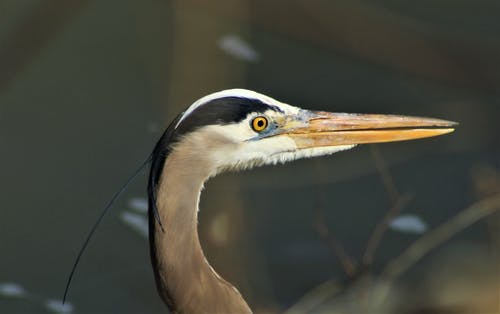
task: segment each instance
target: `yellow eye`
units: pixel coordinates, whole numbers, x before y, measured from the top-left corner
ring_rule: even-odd
[[[268,125],[268,121],[266,117],[262,116],[255,117],[252,121],[251,125],[253,130],[257,132],[260,132],[264,130]]]

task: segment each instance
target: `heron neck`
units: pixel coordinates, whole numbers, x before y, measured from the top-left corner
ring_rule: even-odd
[[[190,313],[214,312],[249,313],[250,309],[237,290],[217,274],[209,264],[204,255],[200,244],[197,227],[198,221],[198,208],[200,195],[204,182],[211,176],[210,164],[203,153],[197,154],[183,151],[182,147],[177,147],[169,156],[165,163],[158,191],[157,205],[161,221],[164,227],[164,232],[156,225],[154,232],[154,244],[156,259],[155,271],[158,286],[164,300],[171,306],[174,311]]]

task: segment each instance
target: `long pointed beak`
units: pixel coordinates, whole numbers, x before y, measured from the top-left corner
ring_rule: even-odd
[[[453,127],[457,123],[438,119],[406,116],[373,114],[354,114],[319,112],[307,112],[307,118],[303,119],[300,125],[292,123],[281,131],[294,140],[298,148],[305,148],[362,144],[369,143],[377,143],[410,140],[441,135],[455,131]]]

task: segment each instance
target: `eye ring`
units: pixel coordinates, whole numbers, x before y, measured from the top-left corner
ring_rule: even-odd
[[[266,129],[269,123],[267,118],[263,116],[259,116],[257,117],[256,117],[252,120],[251,125],[252,129],[257,132],[261,132]]]

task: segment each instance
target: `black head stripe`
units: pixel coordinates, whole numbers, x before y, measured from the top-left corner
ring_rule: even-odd
[[[156,206],[156,194],[165,161],[171,150],[171,145],[179,140],[182,136],[199,128],[204,126],[218,124],[237,123],[242,121],[251,113],[263,113],[269,110],[273,110],[279,112],[283,112],[279,107],[267,104],[257,99],[253,99],[233,96],[215,99],[201,105],[185,117],[181,114],[174,119],[155,146],[151,156],[151,165],[148,189],[149,199],[149,209],[151,230],[154,229],[154,218],[158,219]]]
[[[238,97],[225,97],[212,100],[200,106],[183,119],[176,130],[176,135],[182,135],[193,131],[197,128],[209,125],[220,124],[237,123],[243,120],[251,113],[263,113],[269,110],[273,110],[279,112],[283,112],[279,107],[267,104],[257,99],[253,99]]]

